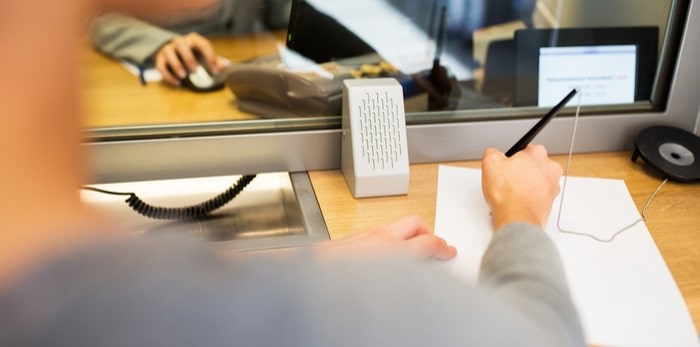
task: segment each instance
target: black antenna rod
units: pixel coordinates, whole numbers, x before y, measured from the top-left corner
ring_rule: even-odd
[[[433,64],[431,72],[431,77],[434,81],[436,79],[439,73],[440,59],[443,50],[445,38],[446,22],[446,15],[447,7],[444,3],[440,9],[440,16],[438,24],[438,30],[436,40],[436,49],[434,57]]]

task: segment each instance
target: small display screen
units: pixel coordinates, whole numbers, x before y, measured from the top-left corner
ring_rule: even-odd
[[[581,94],[580,105],[594,105],[631,103],[635,100],[637,64],[637,45],[604,45],[595,46],[541,47],[539,51],[538,93],[537,105],[542,107],[555,105],[565,93],[576,87]]]
[[[554,105],[564,95],[573,88],[579,88],[581,92],[581,105],[592,105],[626,104],[650,100],[657,62],[659,33],[658,27],[645,27],[636,27],[533,29],[519,30],[515,32],[516,54],[516,81],[515,106],[536,106],[545,107]]]

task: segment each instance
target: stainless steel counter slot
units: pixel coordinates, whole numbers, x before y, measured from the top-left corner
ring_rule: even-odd
[[[84,201],[113,220],[117,224],[141,234],[170,233],[179,233],[195,237],[211,243],[218,248],[237,250],[247,250],[277,248],[309,245],[314,242],[328,240],[329,236],[307,174],[303,173],[272,173],[260,174],[233,200],[214,212],[206,219],[197,221],[172,221],[151,219],[140,215],[129,207],[124,201],[127,197],[109,195],[85,190],[81,191],[81,196]],[[94,186],[102,189],[120,192],[134,192],[143,200],[151,205],[167,207],[180,207],[193,205],[209,199],[224,191],[237,180],[240,176],[221,176],[200,178],[101,184]]]

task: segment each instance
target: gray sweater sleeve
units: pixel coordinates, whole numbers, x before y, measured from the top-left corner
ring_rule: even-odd
[[[430,263],[402,257],[379,260],[357,259],[329,263],[316,261],[310,253],[302,252],[279,258],[265,254],[246,254],[232,262],[216,257],[208,246],[186,240],[158,237],[86,248],[37,272],[24,283],[0,296],[0,346],[131,346],[172,347],[202,345],[214,347],[237,346],[341,347],[372,346],[582,346],[583,342],[577,318],[565,287],[559,277],[563,275],[551,243],[542,232],[524,225],[512,225],[498,233],[484,259],[484,278],[492,287],[466,285],[443,269],[437,269]]]
[[[577,312],[570,295],[561,258],[551,239],[538,227],[525,223],[514,223],[505,226],[495,234],[492,241],[483,257],[480,275],[480,282],[508,302],[517,310],[529,317],[542,329],[552,332],[560,332],[561,345],[576,345],[576,341],[583,341],[583,334]]]
[[[93,45],[99,50],[109,56],[118,59],[124,59],[139,64],[143,64],[163,45],[179,34],[163,29],[159,27],[128,16],[110,13],[95,18],[91,25],[91,30],[90,34]]]

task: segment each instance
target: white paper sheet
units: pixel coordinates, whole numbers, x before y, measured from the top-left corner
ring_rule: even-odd
[[[622,233],[612,243],[600,243],[590,238],[565,234],[557,231],[556,220],[559,203],[556,199],[546,230],[553,240],[562,256],[573,298],[581,316],[588,343],[610,346],[700,346],[697,334],[685,303],[666,265],[644,223],[640,223]],[[492,236],[490,214],[481,191],[481,170],[444,166],[439,166],[435,229],[436,233],[458,248],[458,258],[447,264],[456,275],[472,283],[477,277],[482,256]],[[621,228],[637,220],[640,216],[623,181],[619,180],[573,177],[568,177],[561,223],[563,229],[591,233],[601,238],[607,238]]]
[[[144,69],[143,74],[143,78],[146,83],[155,82],[160,82],[162,79],[162,74],[154,67]],[[123,60],[122,59],[121,63],[124,68],[131,73],[136,77],[137,77],[136,82],[139,82],[140,77],[141,73],[140,68],[136,64]]]

